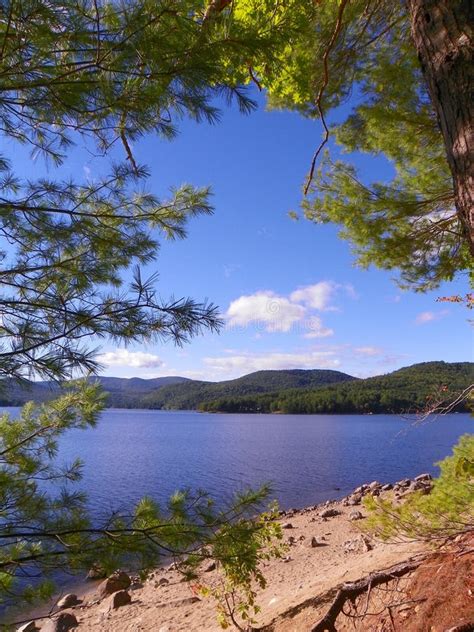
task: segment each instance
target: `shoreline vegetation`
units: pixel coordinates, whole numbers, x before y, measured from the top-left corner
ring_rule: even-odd
[[[203,412],[242,413],[327,414],[411,414],[432,409],[446,402],[450,403],[474,381],[474,362],[449,363],[440,361],[415,364],[384,375],[360,379],[339,371],[311,369],[260,371],[232,380],[220,382],[205,382],[174,376],[153,379],[101,377],[97,378],[106,394],[108,408],[167,410],[198,410]],[[0,393],[0,406],[20,406],[30,400],[41,402],[51,400],[60,393],[59,386],[46,382],[26,382],[19,384],[10,380],[3,383]],[[462,401],[449,412],[468,412],[467,402]]]
[[[422,629],[416,625],[437,624],[436,630],[470,622],[468,605],[459,590],[460,573],[474,562],[472,532],[459,537],[435,552],[425,543],[413,541],[387,542],[372,537],[361,528],[367,515],[363,499],[378,497],[402,503],[414,492],[429,494],[433,483],[430,474],[421,474],[415,478],[384,484],[375,481],[361,485],[343,498],[299,509],[288,509],[278,512],[286,549],[284,556],[265,563],[266,586],[258,589],[257,600],[262,609],[252,630],[264,632],[307,631],[331,609],[339,590],[369,583],[376,577],[384,585],[379,595],[374,588],[362,599],[380,609],[380,595],[396,596],[395,605],[388,608],[389,615],[408,632]],[[21,621],[27,630],[50,630],[63,619],[78,626],[84,632],[123,632],[161,630],[196,632],[216,632],[221,629],[216,619],[215,604],[212,598],[203,598],[196,589],[198,583],[212,584],[219,581],[219,568],[206,562],[194,584],[185,582],[175,564],[157,568],[144,579],[118,571],[108,578],[86,582],[78,586],[75,594],[62,592],[42,610],[31,610],[15,620]],[[424,580],[425,575],[433,572],[434,563],[442,573],[441,582],[447,577],[452,581],[448,588],[450,607],[446,608],[446,602],[439,603],[435,582]],[[354,619],[342,615],[337,619],[339,631],[368,629],[354,626]],[[363,625],[382,623],[382,615],[379,611],[375,616],[364,617]]]

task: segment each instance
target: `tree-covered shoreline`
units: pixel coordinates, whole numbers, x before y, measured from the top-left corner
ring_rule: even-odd
[[[404,368],[389,374],[360,380],[329,385],[313,389],[296,389],[284,390],[252,397],[223,398],[201,404],[198,409],[208,412],[248,413],[324,414],[402,414],[417,413],[434,407],[444,401],[452,400],[472,383],[473,371],[473,363],[456,363],[433,362],[419,364]],[[453,408],[453,412],[466,412],[469,410],[467,401],[463,401]]]

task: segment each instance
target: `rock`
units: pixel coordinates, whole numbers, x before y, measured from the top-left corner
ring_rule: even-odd
[[[362,545],[365,551],[368,552],[372,550],[373,549],[373,545],[369,539],[363,536],[361,537],[362,543]]]
[[[54,618],[47,621],[46,624],[41,626],[41,632],[67,632],[78,625],[78,622],[76,618],[72,613],[64,611]]]
[[[402,487],[407,487],[410,485],[411,481],[410,479],[404,479],[398,482],[398,486],[404,488]]]
[[[355,539],[356,540],[348,540],[344,542],[343,547],[344,545],[344,550],[346,553],[349,552],[356,552],[359,547],[359,540]]]
[[[66,594],[63,598],[58,601],[57,606],[60,609],[64,609],[72,607],[82,602],[82,600],[78,598],[76,594],[70,593],[71,594]]]
[[[122,607],[131,603],[131,596],[127,590],[118,590],[112,594],[109,600],[108,607],[107,609],[110,611]]]
[[[423,482],[414,480],[410,484],[407,490],[411,492],[416,491],[425,490],[426,488],[425,484]]]
[[[287,556],[283,558],[283,562],[287,563],[288,562],[292,561],[292,560],[291,556]]]
[[[346,553],[354,552],[355,553],[359,553],[371,551],[373,549],[373,545],[370,541],[366,536],[361,535],[360,537],[355,539],[344,542],[344,549]]]
[[[290,536],[288,539],[288,543],[289,545],[293,545],[294,544],[296,540],[294,536]]]
[[[427,473],[426,473],[418,475],[413,479],[416,481],[431,481],[432,479],[432,478],[431,474]]]
[[[211,561],[204,569],[204,572],[211,572],[215,570],[216,570],[216,563],[215,561]]]
[[[381,484],[377,481],[373,481],[368,485],[368,489],[371,491],[380,487],[381,487]]]
[[[363,515],[360,511],[356,510],[354,510],[349,513],[349,519],[352,521],[363,519],[364,516]]]
[[[93,580],[102,579],[106,577],[107,575],[104,569],[101,567],[97,565],[93,565],[86,575],[86,579],[89,580]]]
[[[353,494],[362,494],[367,490],[368,486],[365,484],[358,487],[354,490]]]
[[[322,542],[319,540],[314,536],[313,536],[310,541],[310,544],[311,548],[315,548],[323,546],[326,546],[326,543]]]
[[[360,504],[362,500],[362,495],[360,494],[354,494],[348,499],[347,504],[351,506],[355,506]]]
[[[202,600],[195,596],[190,596],[192,597],[188,597],[171,601],[170,601],[168,605],[177,607],[187,605],[193,604]]]
[[[126,590],[130,586],[131,582],[130,578],[126,572],[120,571],[116,571],[100,584],[98,588],[98,593],[101,598],[114,593],[121,590]]]
[[[37,632],[39,629],[36,624],[35,621],[30,621],[17,628],[16,632]]]
[[[341,514],[339,513],[342,513],[338,510],[333,508],[329,508],[324,510],[318,515],[322,518],[327,518],[334,517]]]
[[[383,485],[381,489],[383,490],[381,491],[387,491],[392,490],[394,486],[390,483],[386,483],[388,484]]]
[[[155,583],[158,584],[160,586],[168,585],[169,584],[169,580],[167,578],[163,577],[162,577]]]
[[[287,523],[282,524],[282,529],[292,529],[294,528],[291,522],[287,522]]]

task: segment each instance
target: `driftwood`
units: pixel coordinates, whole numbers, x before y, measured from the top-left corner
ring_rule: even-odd
[[[416,569],[420,565],[424,557],[398,564],[382,571],[376,571],[357,581],[343,584],[338,590],[336,595],[324,617],[311,629],[311,632],[337,632],[335,625],[337,617],[342,611],[347,600],[353,600],[365,592],[379,585],[389,582],[394,579],[402,576]]]

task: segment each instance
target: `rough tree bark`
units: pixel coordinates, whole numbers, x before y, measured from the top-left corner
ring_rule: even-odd
[[[474,258],[474,47],[473,40],[474,18],[474,5],[471,0],[407,0],[411,23],[412,36],[444,140],[447,157],[453,178],[456,208],[463,228],[464,236]]]

